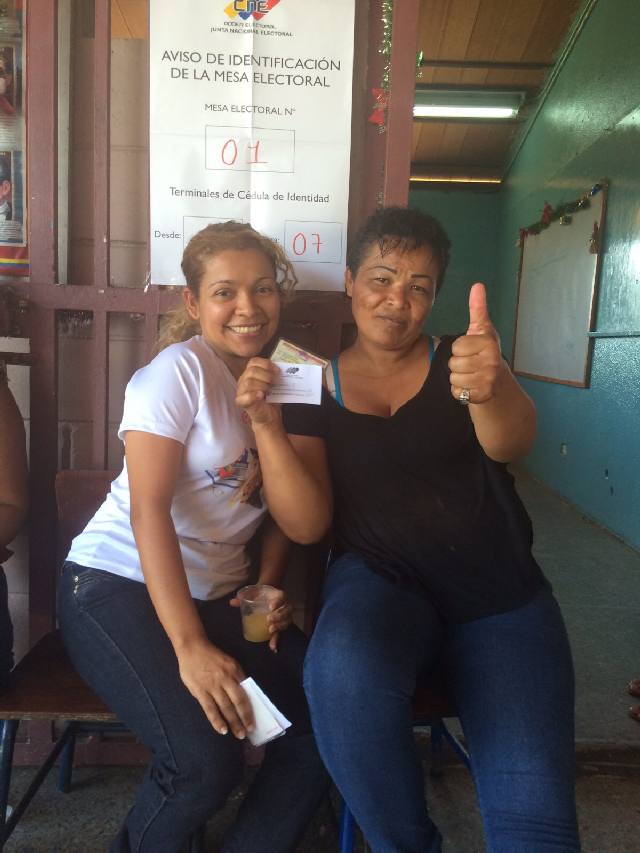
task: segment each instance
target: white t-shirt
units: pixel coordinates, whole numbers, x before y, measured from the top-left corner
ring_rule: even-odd
[[[262,494],[262,480],[254,436],[249,423],[235,404],[236,380],[222,361],[199,335],[185,342],[169,346],[132,377],[126,389],[124,412],[118,435],[123,441],[128,430],[143,431],[177,440],[184,445],[182,464],[177,480],[171,511],[192,596],[199,599],[219,598],[241,585],[247,578],[248,561],[243,548],[267,513]],[[123,471],[113,483],[109,495],[83,532],[73,540],[68,559],[76,563],[142,581],[143,577],[129,518],[130,500],[126,461]]]

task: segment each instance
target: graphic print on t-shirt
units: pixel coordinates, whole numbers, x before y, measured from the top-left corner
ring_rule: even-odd
[[[230,503],[248,503],[251,507],[262,508],[263,504],[260,492],[262,481],[261,472],[257,450],[253,448],[245,448],[239,458],[232,463],[204,472],[211,478],[213,487],[221,486],[233,490],[230,499]]]

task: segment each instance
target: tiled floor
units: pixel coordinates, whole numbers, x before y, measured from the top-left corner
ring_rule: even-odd
[[[529,478],[522,476],[518,478],[518,488],[532,518],[535,532],[534,553],[552,583],[566,621],[573,651],[576,677],[576,737],[579,744],[625,744],[640,749],[640,726],[626,715],[632,700],[626,693],[626,685],[631,678],[640,676],[640,554],[585,518],[574,508]]]
[[[519,477],[519,488],[535,524],[537,557],[552,582],[566,618],[574,654],[577,684],[578,804],[584,853],[638,853],[640,849],[640,725],[625,715],[631,701],[624,689],[630,677],[640,677],[640,555],[582,517],[580,513],[528,478]],[[75,773],[74,789],[70,795],[59,794],[50,778],[33,803],[5,849],[9,853],[98,853],[104,851],[132,800],[141,771],[133,768],[79,768]],[[438,781],[427,778],[427,796],[434,816],[446,840],[445,853],[475,853],[483,850],[482,831],[471,781],[465,769],[452,764]],[[298,853],[329,853],[336,850],[335,828],[329,808],[324,807],[311,827]],[[208,827],[209,850],[214,851],[240,795]],[[28,782],[30,770],[17,770],[13,801]]]
[[[74,788],[68,796],[57,792],[53,777],[48,780],[4,849],[8,853],[103,853],[107,848],[131,802],[141,770],[133,768],[80,768],[75,772]],[[640,756],[638,752],[613,753],[579,751],[577,792],[580,826],[584,853],[639,853],[638,832],[640,825]],[[445,839],[444,853],[481,853],[484,849],[480,817],[477,810],[472,782],[466,770],[459,765],[445,767],[442,778],[431,780],[427,775],[427,796],[432,814]],[[337,846],[335,825],[329,808],[325,805],[314,822],[297,853],[335,853]],[[225,827],[230,821],[240,798],[240,792],[226,810],[208,823],[207,842],[210,853],[215,852]],[[26,784],[28,776],[26,769],[16,772],[16,793]]]

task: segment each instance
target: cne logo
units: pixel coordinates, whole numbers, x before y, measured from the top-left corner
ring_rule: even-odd
[[[238,17],[245,21],[252,17],[257,21],[264,17],[272,8],[278,4],[279,0],[234,0],[226,6],[224,10],[228,17],[233,18]]]
[[[294,375],[298,373],[300,369],[299,367],[290,367],[286,368],[285,373],[289,375]]]

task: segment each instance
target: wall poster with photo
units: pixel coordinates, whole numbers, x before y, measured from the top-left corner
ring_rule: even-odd
[[[24,110],[25,62],[25,9],[27,0],[0,0],[0,275],[14,275],[23,276],[29,274],[29,262],[27,240],[27,186],[26,165],[24,153],[26,149],[26,122]]]

